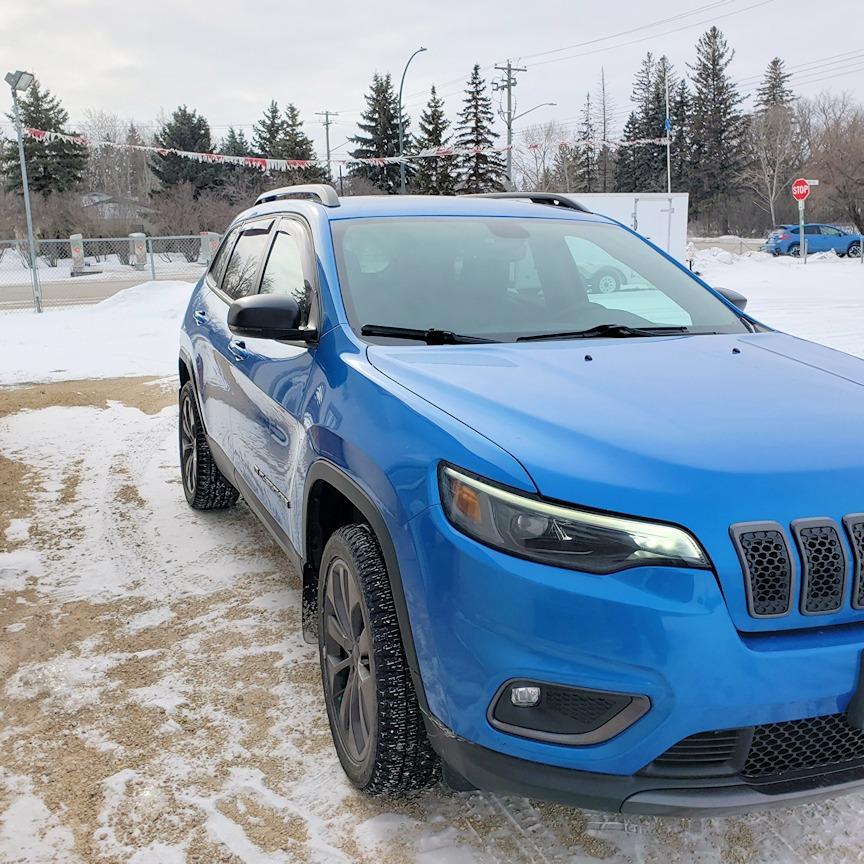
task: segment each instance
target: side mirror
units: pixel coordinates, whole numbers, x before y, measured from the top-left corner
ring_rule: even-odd
[[[300,328],[301,312],[298,302],[292,297],[287,295],[267,294],[257,294],[238,299],[229,308],[227,319],[228,328],[235,336],[288,341],[312,342],[317,339],[317,331],[313,328]]]
[[[716,291],[738,308],[739,310],[744,311],[747,305],[747,298],[741,294],[731,289],[714,286],[714,290]]]

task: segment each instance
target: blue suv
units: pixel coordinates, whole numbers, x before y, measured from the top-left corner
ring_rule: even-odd
[[[804,229],[808,254],[833,251],[840,256],[861,257],[861,235],[832,225],[822,224],[805,224]],[[799,256],[800,252],[800,225],[783,225],[769,235],[763,250],[776,256],[783,255]]]
[[[442,779],[455,789],[481,788],[620,812],[721,813],[819,798],[864,785],[864,577],[863,361],[772,330],[743,313],[744,297],[711,288],[636,233],[562,195],[520,193],[481,197],[340,197],[327,185],[268,192],[232,223],[211,266],[193,292],[181,334],[179,434],[183,489],[192,508],[227,508],[242,496],[302,576],[303,632],[319,646],[324,698],[336,751],[350,781],[370,794],[399,795]],[[639,280],[641,291],[590,293],[579,263],[603,257]]]

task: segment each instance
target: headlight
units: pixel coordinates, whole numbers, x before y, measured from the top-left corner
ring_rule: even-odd
[[[710,568],[708,557],[693,536],[676,526],[557,505],[498,487],[443,464],[439,472],[440,491],[445,512],[454,526],[480,542],[514,555],[565,568],[603,574],[644,565]]]

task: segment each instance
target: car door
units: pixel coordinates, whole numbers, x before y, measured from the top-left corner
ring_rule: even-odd
[[[187,323],[192,349],[200,407],[206,429],[211,438],[226,452],[230,436],[230,421],[228,404],[230,376],[226,374],[226,354],[230,337],[227,327],[227,307],[220,294],[220,288],[228,262],[241,230],[238,226],[230,232],[223,241],[206,276],[201,290],[196,291],[194,305]]]
[[[823,236],[821,226],[817,225],[805,225],[806,249],[808,254],[812,254],[827,251],[827,238]]]
[[[246,337],[243,341],[243,355],[234,366],[237,376],[236,387],[242,398],[244,409],[233,414],[236,461],[234,467],[242,487],[247,486],[298,549],[297,524],[292,525],[290,506],[302,497],[297,467],[305,446],[305,428],[302,421],[302,409],[314,363],[314,346]],[[272,234],[265,257],[258,292],[292,295],[301,307],[301,326],[318,326],[319,312],[312,241],[308,228],[299,218],[282,217]]]
[[[199,384],[205,428],[231,461],[236,464],[235,446],[233,440],[233,414],[243,410],[243,394],[236,387],[235,364],[243,358],[243,343],[231,334],[227,325],[228,308],[233,301],[256,291],[262,257],[270,238],[270,231],[275,221],[272,217],[268,219],[245,222],[234,230],[224,268],[214,269],[210,291],[201,292],[200,306],[193,313],[207,339],[198,354],[207,358]]]
[[[823,225],[821,227],[822,243],[820,251],[833,251],[837,253],[845,253],[849,244],[843,231],[833,226]]]

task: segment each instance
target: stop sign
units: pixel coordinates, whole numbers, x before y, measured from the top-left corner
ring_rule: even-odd
[[[804,201],[809,197],[811,190],[811,186],[807,179],[803,178],[797,178],[792,185],[792,194],[794,199],[800,202]]]

